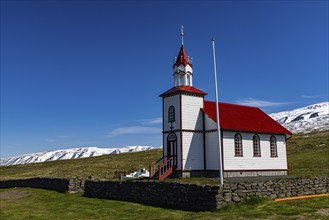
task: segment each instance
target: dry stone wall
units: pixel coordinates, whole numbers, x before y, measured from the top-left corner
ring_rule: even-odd
[[[37,178],[24,179],[12,180],[0,181],[0,188],[7,188],[22,187],[35,188],[39,188],[53,190],[60,192],[74,192],[83,191],[84,189],[84,181],[80,179],[69,179],[51,178],[47,178],[39,177]]]
[[[54,190],[61,192],[71,192],[84,191],[84,196],[89,197],[127,201],[168,208],[196,211],[203,211],[217,209],[229,204],[241,203],[254,196],[273,199],[304,195],[309,195],[329,193],[329,177],[317,178],[290,178],[270,180],[261,182],[253,182],[225,183],[224,187],[206,185],[186,184],[167,182],[145,181],[104,181],[82,180],[77,178],[73,179],[40,178],[0,181],[0,188],[26,187],[35,188],[40,188]]]
[[[85,191],[84,196],[91,197],[102,198],[135,202],[148,205],[177,209],[203,211],[217,208],[216,207],[216,197],[220,188],[219,186],[211,186],[207,185],[205,186],[193,184],[186,184],[162,182],[138,181],[91,181],[87,180],[85,183]]]
[[[198,211],[217,209],[229,204],[240,203],[250,198],[255,196],[273,199],[289,197],[294,196],[320,194],[329,192],[329,176],[322,178],[293,178],[277,180],[272,180],[265,182],[235,183],[224,184],[224,187],[206,185],[184,184],[166,182],[134,181],[86,181],[85,186],[85,197],[91,197],[102,198],[119,200],[135,202],[143,204],[183,210]]]
[[[324,177],[322,178],[291,178],[275,180],[271,180],[264,182],[235,183],[228,184],[219,190],[219,196],[217,200],[217,208],[228,204],[239,203],[244,201],[254,196],[273,199],[305,195],[311,195],[329,193],[329,177]]]

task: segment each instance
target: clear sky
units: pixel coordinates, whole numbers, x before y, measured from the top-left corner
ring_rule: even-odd
[[[107,147],[119,147],[129,145],[145,145],[160,146],[162,142],[161,127],[161,99],[159,95],[173,86],[172,71],[173,58],[178,54],[181,42],[180,35],[180,26],[184,24],[185,30],[184,46],[189,56],[193,57],[194,73],[194,86],[208,93],[207,100],[214,100],[213,71],[211,37],[215,36],[220,101],[258,106],[268,113],[292,109],[328,100],[328,1],[201,1],[161,2],[93,1],[12,1],[1,0],[1,158],[33,152],[88,146]]]

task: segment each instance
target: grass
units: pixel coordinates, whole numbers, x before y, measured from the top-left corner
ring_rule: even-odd
[[[295,135],[288,141],[289,145],[288,148],[289,164],[291,175],[296,176],[329,176],[329,132],[328,131],[324,132],[320,132],[303,135]]]
[[[257,198],[253,198],[244,204],[227,206],[220,210],[209,212],[193,212],[177,210],[171,210],[155,207],[146,206],[138,204],[119,201],[86,198],[79,194],[58,193],[53,191],[38,189],[7,189],[5,190],[0,190],[0,196],[1,200],[0,207],[0,218],[3,219],[256,219],[328,219],[329,215],[329,197],[309,199],[287,202],[276,203],[265,199]]]
[[[157,161],[162,155],[162,150],[152,150],[142,152],[111,155],[70,160],[64,160],[48,162],[4,167],[0,167],[1,180],[22,178],[41,177],[39,176],[65,178],[78,177],[86,179],[91,175],[96,179],[118,179],[119,174],[125,172],[129,173],[144,167],[148,169],[149,163]],[[290,174],[294,176],[329,176],[329,131],[325,132],[320,132],[303,135],[294,135],[289,141],[288,147]],[[166,181],[177,181],[189,183],[198,183],[217,184],[216,181],[206,178],[195,178],[183,179],[169,179]]]

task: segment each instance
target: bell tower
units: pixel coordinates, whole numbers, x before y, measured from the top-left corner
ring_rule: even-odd
[[[187,55],[185,50],[184,47],[184,36],[183,27],[182,25],[181,34],[182,39],[182,43],[178,56],[174,60],[173,70],[174,82],[174,86],[181,86],[183,85],[188,86],[192,86],[193,66],[191,61]]]
[[[172,158],[173,162],[173,168],[176,174],[180,176],[189,176],[192,169],[199,171],[205,169],[203,159],[204,149],[204,144],[203,131],[204,127],[203,122],[203,115],[201,111],[204,105],[204,97],[206,93],[192,86],[193,68],[192,70],[193,65],[186,52],[184,46],[184,33],[182,28],[181,34],[182,38],[182,42],[178,57],[174,59],[173,72],[174,86],[159,96],[162,97],[163,127],[163,157],[164,163]]]

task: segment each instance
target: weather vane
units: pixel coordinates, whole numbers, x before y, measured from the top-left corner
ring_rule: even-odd
[[[181,28],[181,32],[182,42],[182,46],[184,43],[184,27],[182,24]]]

